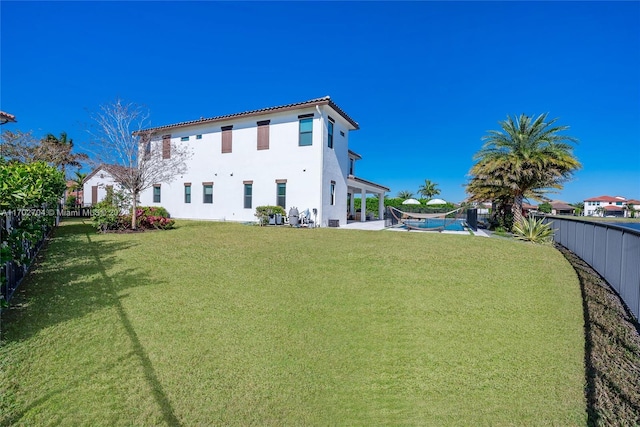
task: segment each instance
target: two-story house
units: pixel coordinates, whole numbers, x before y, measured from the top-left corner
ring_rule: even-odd
[[[384,195],[390,189],[355,176],[355,163],[362,157],[349,149],[349,132],[359,129],[359,125],[327,96],[303,102],[155,127],[143,131],[162,143],[163,155],[171,155],[171,148],[177,144],[187,144],[193,154],[187,162],[187,172],[168,183],[159,182],[141,194],[140,204],[164,206],[174,218],[243,221],[255,221],[255,207],[266,205],[280,205],[288,213],[293,206],[302,211],[316,212],[317,226],[346,224],[348,213],[354,211],[354,197],[359,194],[364,200],[369,193],[379,196],[379,218],[383,217]],[[363,222],[367,217],[361,214],[360,218]]]
[[[612,197],[610,196],[604,195],[587,199],[584,200],[584,216],[598,216],[602,217],[607,216],[617,216],[621,217],[624,216],[624,207],[626,203],[626,198],[619,196]]]

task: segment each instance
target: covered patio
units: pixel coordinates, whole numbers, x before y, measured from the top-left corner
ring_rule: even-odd
[[[366,198],[369,193],[378,197],[378,219],[384,219],[384,203],[385,193],[390,191],[389,188],[383,186],[354,176],[355,175],[348,175],[347,179],[349,203],[347,216],[348,220],[353,220],[363,222],[367,221],[366,208]],[[355,195],[361,194],[361,212],[357,213],[355,210]]]

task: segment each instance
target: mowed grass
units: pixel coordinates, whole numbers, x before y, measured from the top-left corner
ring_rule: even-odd
[[[261,228],[229,223],[181,221],[175,231],[98,235],[91,227],[77,220],[63,223],[16,300],[22,304],[3,315],[4,343],[0,351],[0,423],[23,425],[467,425],[546,425],[569,426],[586,424],[583,315],[579,284],[574,270],[556,249],[500,239],[426,233],[324,229]]]

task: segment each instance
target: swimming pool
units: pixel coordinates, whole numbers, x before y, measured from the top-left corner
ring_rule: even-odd
[[[415,228],[427,230],[431,229],[441,231],[441,230],[454,231],[465,231],[465,221],[461,219],[445,218],[428,218],[421,220],[406,220],[405,224],[408,224],[410,228]],[[403,228],[408,228],[404,224]]]

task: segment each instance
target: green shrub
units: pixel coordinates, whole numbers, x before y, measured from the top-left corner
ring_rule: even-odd
[[[543,224],[544,218],[537,219],[531,215],[527,218],[523,218],[521,222],[514,223],[513,228],[513,233],[518,239],[541,244],[550,242],[553,236],[554,231],[551,227],[551,223],[547,224]]]
[[[120,218],[121,217],[119,208],[110,203],[108,200],[103,200],[95,205],[92,210],[92,221],[95,228],[102,232],[109,230],[113,230],[121,228],[122,226]]]
[[[76,207],[76,203],[77,199],[75,195],[71,195],[66,199],[65,204],[65,208],[69,209],[73,209]]]
[[[109,202],[107,198],[96,205],[93,210],[92,217],[94,225],[99,231],[104,232],[111,230],[124,230],[131,229],[131,214],[121,214],[121,208]],[[160,229],[165,230],[173,228],[175,224],[174,220],[169,218],[169,212],[163,207],[151,207],[144,206],[137,208],[136,213],[137,226],[139,230],[154,229]]]
[[[267,224],[269,219],[269,215],[274,214],[280,214],[286,216],[285,210],[280,206],[276,206],[266,205],[264,206],[260,206],[256,207],[256,211],[254,215],[257,217],[260,224],[263,225]]]
[[[552,211],[552,206],[550,203],[546,202],[541,204],[540,204],[538,208],[539,211],[545,213],[551,213]]]
[[[138,211],[142,210],[143,211],[145,215],[158,216],[166,218],[170,218],[170,215],[168,211],[164,207],[160,206],[141,206],[137,207]],[[140,216],[139,212],[137,216]]]
[[[166,208],[160,206],[158,207],[148,207],[145,206],[137,208],[136,213],[138,228],[141,229],[162,229],[164,230],[173,228],[175,224],[175,221],[171,219],[169,214]],[[131,222],[131,217],[127,215],[128,223],[129,225]]]

